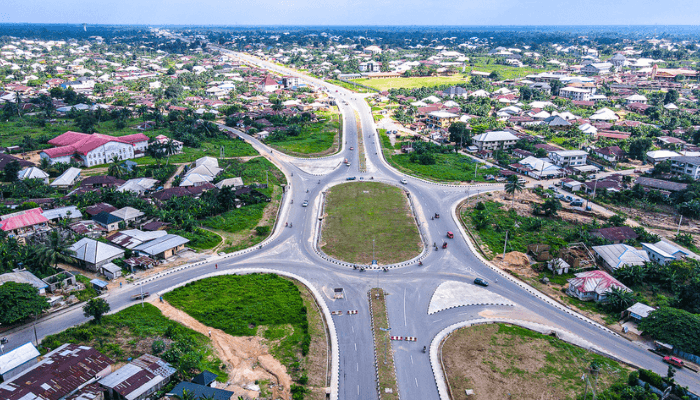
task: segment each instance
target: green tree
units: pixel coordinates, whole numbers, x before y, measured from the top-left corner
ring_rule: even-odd
[[[640,138],[634,140],[630,142],[629,146],[628,155],[631,158],[639,160],[644,160],[646,156],[646,152],[651,148],[652,144],[652,140],[649,138]]]
[[[96,117],[93,112],[84,111],[80,113],[78,117],[74,120],[76,124],[82,133],[93,133],[98,122]]]
[[[564,87],[564,85],[562,81],[558,79],[555,79],[551,81],[550,80],[549,84],[551,88],[551,94],[558,97],[560,89]]]
[[[545,201],[542,207],[542,210],[545,216],[555,216],[558,211],[562,209],[562,205],[559,199],[553,197],[545,200]]]
[[[471,144],[471,132],[466,123],[462,122],[454,122],[448,129],[450,142],[454,142],[462,146],[467,146]]]
[[[516,175],[511,175],[505,185],[505,192],[512,196],[512,200],[511,209],[512,209],[514,205],[514,201],[516,192],[520,192],[524,189],[524,185],[519,181],[519,177]]]
[[[681,350],[695,354],[700,356],[700,341],[697,340],[697,332],[700,332],[700,315],[696,315],[684,310],[676,309],[669,307],[661,307],[652,312],[639,323],[639,328],[644,334],[666,343],[676,346]]]
[[[39,295],[37,289],[30,284],[11,282],[7,282],[0,286],[0,324],[5,325],[11,325],[20,322],[33,315],[40,315],[42,311],[50,307],[45,297]]]
[[[50,233],[48,237],[48,241],[39,246],[38,255],[42,263],[52,265],[56,268],[59,261],[68,262],[72,261],[71,256],[74,252],[71,250],[69,245],[58,232],[55,230]]]
[[[14,182],[18,181],[18,174],[21,169],[21,166],[18,160],[14,160],[7,163],[3,171],[3,180],[7,182]]]
[[[500,75],[498,71],[495,70],[491,72],[488,77],[492,80],[495,81],[501,80],[500,79]]]
[[[679,92],[674,89],[669,89],[667,93],[665,94],[664,99],[664,105],[672,103],[675,103],[679,98]]]
[[[110,306],[108,302],[103,299],[98,297],[98,298],[91,298],[83,308],[83,312],[85,317],[89,318],[90,317],[94,318],[95,323],[100,324],[102,319],[103,315],[110,311]]]
[[[636,303],[636,299],[634,295],[631,291],[615,287],[611,291],[608,295],[606,299],[607,302],[606,305],[608,309],[614,312],[619,312],[626,309],[635,303]]]

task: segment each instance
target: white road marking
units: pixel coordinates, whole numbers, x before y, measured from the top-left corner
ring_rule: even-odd
[[[405,287],[404,294],[404,314],[405,326],[407,326],[406,313],[406,289]]]
[[[414,376],[415,384],[416,382],[416,387],[418,387],[417,377],[416,379]]]
[[[357,345],[355,342],[354,347],[355,345],[355,351],[357,351]]]
[[[360,388],[358,384],[357,389],[357,393],[359,397],[359,394]]]
[[[353,334],[354,332],[354,326],[351,326],[352,330]]]
[[[413,359],[411,354],[410,357],[412,364],[414,364]]]
[[[356,371],[359,371],[359,363],[356,363]]]

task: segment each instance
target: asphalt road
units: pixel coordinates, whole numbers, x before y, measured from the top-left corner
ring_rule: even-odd
[[[338,399],[376,399],[377,395],[367,293],[370,288],[380,286],[388,293],[387,305],[392,335],[418,337],[417,342],[393,342],[393,349],[401,399],[439,399],[439,397],[428,354],[421,352],[438,332],[455,323],[476,318],[485,313],[506,315],[510,318],[539,322],[568,330],[621,359],[664,375],[667,368],[660,358],[639,345],[606,331],[541,298],[482,262],[472,251],[453,217],[452,208],[468,195],[503,188],[497,185],[459,186],[439,185],[401,174],[386,164],[381,155],[379,141],[369,107],[360,95],[313,78],[303,77],[310,84],[327,88],[330,95],[337,98],[344,117],[345,131],[343,147],[338,154],[318,161],[302,160],[280,154],[251,137],[241,134],[285,173],[290,184],[281,208],[279,222],[270,240],[260,249],[224,259],[218,259],[143,283],[143,291],[155,293],[215,271],[234,271],[242,268],[273,269],[294,273],[314,283],[330,310],[344,310],[343,316],[332,316],[338,335],[339,371]],[[395,183],[405,178],[408,182],[405,187],[412,197],[425,239],[429,244],[448,242],[447,250],[429,248],[422,267],[416,264],[384,272],[376,270],[358,271],[326,261],[315,252],[313,239],[317,225],[318,200],[323,189],[345,181],[348,176],[385,181]],[[491,282],[487,290],[513,301],[517,307],[495,306],[468,306],[455,308],[428,315],[427,311],[433,291],[444,281],[472,282],[476,276]],[[80,308],[73,309],[41,320],[35,325],[38,339],[86,321]],[[105,297],[115,312],[134,303],[130,297],[142,289],[137,285],[128,285],[110,292]],[[357,131],[354,116],[354,110],[359,111],[367,159],[367,173],[359,172]],[[34,339],[33,326],[29,325],[8,335],[7,351]],[[698,376],[689,370],[679,370],[675,380],[696,392],[700,391]],[[317,176],[301,168],[315,163],[337,159],[338,165]],[[299,75],[293,71],[243,55],[238,57],[285,75]],[[342,287],[347,295],[341,300],[333,299],[333,288]],[[350,168],[340,164],[343,158],[352,160]],[[447,230],[455,233],[455,239],[446,239]],[[441,219],[429,220],[434,213],[441,213]],[[347,310],[359,310],[358,315],[347,315]],[[302,207],[303,200],[309,200],[309,207]],[[293,228],[285,228],[284,222],[292,223]]]

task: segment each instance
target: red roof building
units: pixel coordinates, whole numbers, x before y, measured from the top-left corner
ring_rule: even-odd
[[[0,216],[0,229],[5,232],[20,236],[35,232],[38,225],[42,225],[46,226],[49,220],[42,215],[43,210],[39,207],[10,214]]]
[[[52,164],[60,162],[67,163],[73,159],[84,164],[84,166],[89,167],[110,162],[116,157],[121,160],[134,158],[147,150],[149,138],[142,133],[138,133],[119,137],[96,133],[91,134],[69,131],[47,142],[57,147],[44,150],[40,153],[42,158],[48,158]]]

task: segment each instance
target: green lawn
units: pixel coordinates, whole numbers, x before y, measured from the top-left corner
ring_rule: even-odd
[[[184,163],[193,162],[199,158],[206,156],[220,158],[220,150],[223,145],[224,149],[224,158],[236,157],[255,156],[260,154],[249,144],[242,140],[223,137],[217,138],[208,138],[201,142],[200,148],[194,148],[185,146],[182,153],[170,156],[170,163]],[[159,162],[151,156],[145,156],[134,160],[140,165],[150,165]],[[165,163],[167,158],[162,158],[160,163]],[[170,132],[162,132],[168,137]]]
[[[374,258],[381,264],[388,264],[411,259],[420,253],[422,245],[414,219],[404,193],[399,188],[379,183],[365,182],[344,184],[332,187],[327,198],[326,210],[327,216],[324,221],[323,227],[321,248],[329,256],[352,263],[369,264],[373,259],[373,238],[374,240]]]
[[[443,344],[442,353],[447,379],[455,400],[469,400],[465,393],[465,389],[473,389],[476,395],[488,394],[489,398],[538,399],[546,392],[547,398],[566,399],[576,399],[583,394],[586,383],[581,378],[583,374],[590,375],[589,368],[593,362],[598,366],[597,386],[601,391],[614,384],[624,384],[630,371],[627,367],[605,357],[580,348],[555,338],[519,327],[503,324],[475,326],[458,330],[449,336]]]
[[[290,375],[298,377],[302,371],[294,371],[294,364],[301,361],[308,353],[310,342],[309,328],[307,316],[308,310],[303,301],[299,290],[294,283],[273,274],[252,274],[243,276],[227,275],[199,280],[188,284],[164,295],[167,301],[207,326],[222,330],[228,334],[235,336],[252,336],[259,334],[269,340],[271,353],[287,367]]]
[[[265,141],[272,147],[286,153],[294,155],[314,155],[321,156],[331,154],[338,150],[341,139],[341,124],[338,119],[343,117],[340,113],[334,112],[318,112],[319,122],[303,127],[300,135],[296,137],[289,136],[283,141]]]
[[[411,162],[409,154],[399,154],[388,156],[390,163],[399,169],[412,175],[436,181],[445,182],[463,182],[468,181],[485,182],[486,175],[497,175],[499,171],[497,167],[481,168],[482,164],[475,161],[469,157],[454,153],[447,154],[435,154],[436,164],[430,165],[425,165],[418,163]]]
[[[191,232],[182,230],[174,231],[170,233],[179,235],[191,241],[187,245],[187,246],[196,250],[207,250],[216,247],[222,240],[218,234],[199,228]]]
[[[466,68],[468,74],[472,69],[481,72],[487,72],[498,71],[501,79],[508,79],[523,78],[527,75],[532,74],[536,74],[547,71],[555,70],[556,68],[549,67],[549,68],[538,69],[529,67],[518,67],[496,64],[495,65],[494,60],[490,57],[472,57],[468,63]]]
[[[225,382],[229,376],[220,368],[222,363],[215,354],[212,348],[210,339],[203,335],[163,316],[159,309],[146,302],[142,308],[141,304],[132,306],[112,315],[104,316],[101,326],[90,322],[73,327],[57,334],[48,336],[41,341],[42,350],[54,349],[64,343],[71,343],[91,346],[118,362],[125,363],[146,353],[150,353],[163,358],[180,371],[181,378],[188,378],[203,370],[208,370],[218,375],[217,381]],[[187,371],[187,366],[193,366],[192,370]]]
[[[450,76],[423,77],[395,78],[390,78],[372,79],[364,78],[352,80],[354,82],[375,88],[381,91],[386,91],[393,88],[411,88],[429,87],[450,84],[455,84],[466,83],[466,77],[460,74]]]

